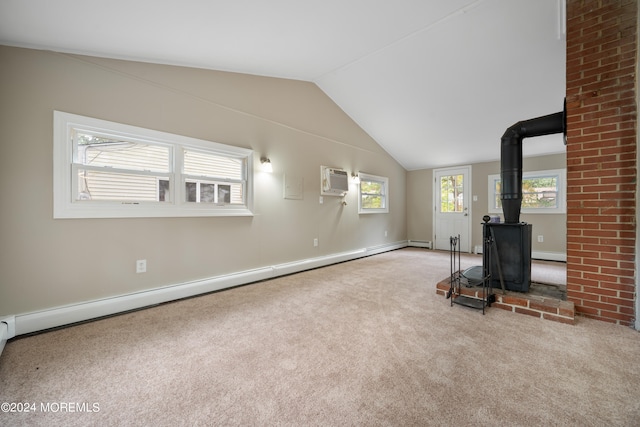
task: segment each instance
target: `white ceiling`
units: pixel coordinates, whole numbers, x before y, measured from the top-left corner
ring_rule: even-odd
[[[500,138],[507,127],[519,121],[561,111],[565,92],[565,48],[563,0],[164,0],[0,0],[0,44],[142,61],[230,71],[314,82],[375,140],[408,170],[448,166],[500,159]],[[524,153],[531,156],[565,151],[561,134],[525,140]]]

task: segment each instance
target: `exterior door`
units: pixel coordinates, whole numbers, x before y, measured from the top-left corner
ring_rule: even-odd
[[[471,166],[462,166],[460,167],[434,170],[434,208],[435,212],[434,217],[434,248],[441,250],[450,250],[450,237],[460,235],[460,251],[465,252],[471,252],[471,225],[470,221],[471,215],[471,181]]]

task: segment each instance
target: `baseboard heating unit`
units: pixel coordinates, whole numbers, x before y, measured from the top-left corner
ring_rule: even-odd
[[[0,319],[0,355],[5,347],[7,341],[15,336],[15,318],[14,316],[6,318]]]
[[[275,265],[271,265],[193,281],[173,284],[153,289],[113,296],[101,299],[81,302],[50,308],[35,312],[16,314],[10,317],[0,318],[0,327],[3,339],[2,344],[17,335],[22,335],[112,315],[203,294],[261,281],[320,267],[406,247],[407,241],[401,241],[319,256]]]
[[[408,240],[408,246],[413,247],[419,247],[423,248],[432,249],[432,242],[430,241],[416,240]]]

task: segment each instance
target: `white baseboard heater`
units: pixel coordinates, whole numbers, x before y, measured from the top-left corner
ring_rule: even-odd
[[[417,240],[409,240],[408,242],[408,246],[415,247],[419,247],[423,248],[432,249],[432,243],[431,241]]]
[[[15,336],[15,316],[0,319],[0,354],[1,354],[8,340]]]
[[[16,336],[80,322],[131,310],[147,307],[166,302],[233,287],[333,264],[406,247],[407,241],[396,242],[339,253],[328,254],[320,257],[306,259],[218,276],[195,281],[176,284],[154,289],[62,306],[49,308],[45,310],[0,318],[0,354],[7,340]]]
[[[555,252],[539,251],[532,251],[531,258],[537,260],[553,261],[566,262],[566,253]],[[483,254],[483,249],[481,245],[476,245],[474,248],[474,254]]]

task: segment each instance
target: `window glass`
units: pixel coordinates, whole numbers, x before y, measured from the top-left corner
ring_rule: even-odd
[[[362,201],[362,207],[365,209],[379,209],[385,207],[384,186],[384,182],[373,181],[370,180],[366,181],[361,181],[360,186],[361,195]]]
[[[166,145],[144,143],[129,141],[119,138],[74,131],[74,157],[73,168],[77,176],[74,198],[77,201],[119,201],[124,202],[147,201],[171,201],[166,196],[170,186],[169,176],[170,168],[171,147]],[[160,181],[164,182],[162,193],[159,189]]]
[[[558,183],[559,179],[557,175],[553,176],[546,176],[527,178],[523,179],[522,184],[523,199],[522,206],[525,208],[557,208],[558,197]]]
[[[119,140],[114,138],[109,138],[91,135],[84,133],[76,133],[76,146],[77,150],[76,163],[91,166],[117,168],[131,170],[165,172],[170,172],[170,147],[168,146]]]
[[[464,208],[463,175],[452,175],[448,176],[442,176],[440,184],[441,205],[440,207],[442,213],[456,213],[463,212]]]
[[[200,176],[213,177],[221,179],[241,180],[243,177],[243,163],[242,159],[232,158],[209,153],[205,153],[193,150],[184,150],[184,174],[194,176]]]
[[[76,200],[81,201],[170,201],[166,196],[169,189],[169,180],[162,180],[162,176],[148,175],[141,175],[77,168],[77,175],[78,173]],[[164,182],[163,195],[161,198],[162,192],[159,190],[160,182]]]

